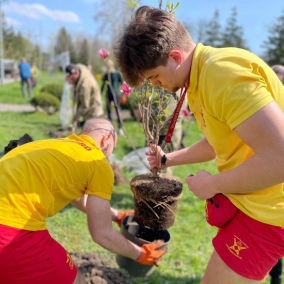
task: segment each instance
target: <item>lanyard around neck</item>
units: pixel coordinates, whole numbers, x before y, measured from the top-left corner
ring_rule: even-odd
[[[169,126],[165,140],[164,139],[165,143],[171,143],[172,136],[174,131],[175,127],[180,111],[186,94],[189,86],[190,77],[190,73],[192,72],[189,72],[187,83],[181,90],[181,94],[180,99],[176,107],[172,118]]]

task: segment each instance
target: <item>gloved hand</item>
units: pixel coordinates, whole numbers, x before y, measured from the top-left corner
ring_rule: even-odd
[[[121,212],[123,211],[118,211],[117,219],[115,221],[119,226],[120,227],[121,227],[121,223],[123,218],[129,215],[134,214],[134,210],[127,210],[129,211]]]
[[[146,244],[142,245],[141,250],[141,254],[139,258],[136,261],[140,263],[140,264],[149,265],[154,265],[158,266],[157,263],[158,261],[162,259],[162,255],[166,253],[167,249],[156,250],[159,248],[164,245],[164,241],[159,240],[159,241],[150,244]]]

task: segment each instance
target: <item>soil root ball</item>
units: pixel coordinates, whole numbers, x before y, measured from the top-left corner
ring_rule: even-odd
[[[153,230],[165,230],[174,224],[175,214],[178,200],[182,195],[182,182],[178,178],[169,176],[165,177],[155,177],[151,173],[139,175],[133,178],[130,183],[131,189],[134,195],[135,221],[142,227],[148,227]]]

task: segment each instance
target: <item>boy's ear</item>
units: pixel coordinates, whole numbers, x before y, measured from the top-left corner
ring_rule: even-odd
[[[111,135],[109,134],[105,135],[103,135],[100,141],[100,148],[103,149],[107,144],[108,140],[109,140]]]
[[[169,58],[172,58],[177,64],[181,64],[183,60],[183,57],[181,53],[178,49],[174,49],[172,50],[171,50],[169,54]]]

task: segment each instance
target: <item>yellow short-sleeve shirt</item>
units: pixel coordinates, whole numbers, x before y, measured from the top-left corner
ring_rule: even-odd
[[[219,171],[222,172],[235,168],[254,154],[254,153],[236,134],[233,129],[269,103],[275,100],[284,111],[284,87],[271,68],[262,60],[250,52],[236,48],[214,48],[198,44],[194,53],[190,78],[190,85],[188,91],[188,101],[190,109],[194,114],[199,127],[216,153],[216,165]],[[284,197],[283,184],[279,184],[269,188],[254,192],[242,194],[227,194],[231,201],[241,210],[249,216],[264,223],[284,227]]]
[[[53,216],[73,200],[83,196],[85,194],[94,195],[109,200],[112,196],[114,177],[112,169],[107,159],[91,137],[84,135],[77,136],[72,135],[63,139],[53,139],[37,141],[25,144],[14,149],[5,155],[0,161],[0,212],[5,212],[5,214],[0,214],[0,223],[12,227],[34,231],[46,229],[45,221],[47,217]]]

